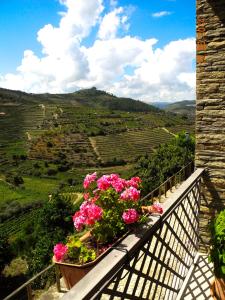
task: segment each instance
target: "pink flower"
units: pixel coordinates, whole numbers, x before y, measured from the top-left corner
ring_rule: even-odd
[[[84,201],[80,207],[80,211],[76,212],[73,217],[74,225],[77,231],[78,231],[82,230],[84,225],[94,225],[94,223],[102,218],[103,211],[102,208],[98,206],[94,203],[89,201]]]
[[[108,175],[103,175],[102,177],[97,180],[97,183],[98,189],[102,190],[106,190],[110,187],[111,183],[110,176]]]
[[[55,245],[53,251],[56,261],[62,261],[64,257],[68,250],[68,247],[62,243],[59,243]]]
[[[139,216],[136,210],[134,209],[128,209],[127,211],[123,212],[122,218],[123,220],[126,224],[131,224],[137,222],[139,218]]]
[[[102,208],[93,203],[91,203],[88,208],[88,215],[86,219],[86,224],[89,225],[94,225],[94,223],[102,218],[103,211]]]
[[[83,187],[86,189],[88,188],[91,183],[95,181],[97,177],[97,173],[95,172],[92,174],[90,174],[86,175],[86,176],[83,183]]]
[[[74,214],[73,219],[74,225],[77,231],[81,231],[82,230],[86,220],[86,217],[83,215],[82,214],[80,211],[78,211]]]
[[[119,193],[123,191],[122,190],[126,187],[126,180],[125,180],[121,178],[117,178],[116,180],[112,181],[112,186],[116,191],[117,192]]]
[[[138,188],[139,184],[142,182],[140,178],[138,177],[132,177],[131,179],[126,181],[127,186],[129,187],[133,187]]]
[[[133,187],[130,187],[124,191],[120,196],[121,199],[124,200],[129,200],[138,201],[140,197],[140,191]]]
[[[156,212],[154,213],[158,213],[162,214],[163,212],[163,208],[161,204],[157,202],[155,202],[152,206],[153,213]]]
[[[119,179],[119,175],[117,174],[111,174],[109,177],[111,182],[116,181]]]

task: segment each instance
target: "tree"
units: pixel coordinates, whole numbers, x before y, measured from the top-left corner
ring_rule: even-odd
[[[175,137],[172,141],[161,145],[156,149],[152,155],[147,155],[139,159],[136,166],[135,175],[139,176],[143,181],[143,193],[146,194],[150,192],[156,188],[164,181],[169,177],[173,175],[190,162],[194,159],[195,142],[193,137],[188,135],[184,133],[180,133],[179,135]]]

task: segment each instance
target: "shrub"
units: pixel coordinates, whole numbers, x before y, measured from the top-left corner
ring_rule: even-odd
[[[9,174],[6,174],[5,178],[6,182],[7,182],[15,186],[18,186],[24,183],[24,181],[22,177],[17,174],[7,173]]]
[[[158,187],[159,185],[169,177],[173,175],[177,172],[184,166],[194,159],[194,153],[195,145],[194,138],[190,136],[185,135],[185,133],[181,133],[171,141],[165,144],[160,145],[155,151],[152,155],[145,155],[139,159],[135,168],[136,169],[134,174],[142,178],[143,180],[143,193],[146,194]]]
[[[210,253],[210,259],[214,264],[214,270],[216,277],[225,279],[225,208],[216,218],[212,226],[212,247]]]
[[[52,176],[56,175],[57,174],[57,170],[55,169],[49,168],[47,171],[47,175]]]

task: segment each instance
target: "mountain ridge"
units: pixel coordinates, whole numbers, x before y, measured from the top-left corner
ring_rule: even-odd
[[[156,112],[160,110],[159,109],[149,104],[143,102],[139,100],[135,100],[131,98],[119,97],[101,90],[99,90],[94,87],[89,89],[83,89],[72,93],[54,94],[46,93],[40,94],[28,93],[20,91],[6,89],[0,88],[0,104],[5,105],[10,103],[15,105],[28,104],[35,104],[40,103],[40,101],[57,104],[61,104],[66,102],[76,106],[85,106],[93,108],[100,108],[112,110],[131,111],[137,112],[152,111]]]

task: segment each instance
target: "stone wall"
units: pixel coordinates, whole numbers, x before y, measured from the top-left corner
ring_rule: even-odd
[[[221,210],[225,205],[225,0],[197,0],[197,30],[196,34],[197,40],[197,101],[196,124],[196,167],[205,167],[207,170],[204,176],[203,195],[201,211],[200,225],[201,235],[203,243],[209,244],[210,238],[210,234],[209,225],[216,212]]]

